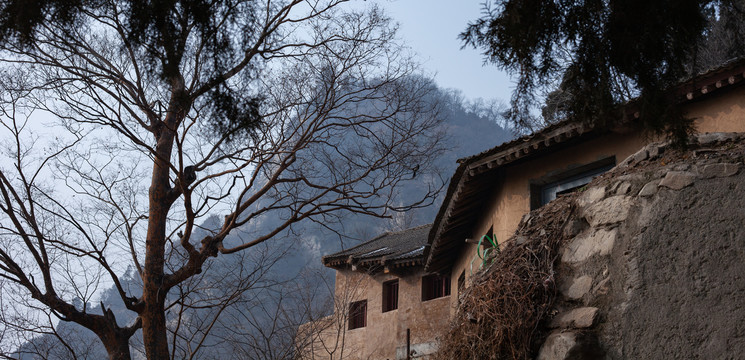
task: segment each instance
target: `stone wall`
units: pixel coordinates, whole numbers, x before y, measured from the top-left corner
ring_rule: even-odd
[[[616,169],[596,180],[575,200],[577,215],[566,228],[571,237],[562,250],[557,282],[561,295],[553,317],[547,324],[551,331],[541,347],[537,358],[543,360],[566,359],[738,359],[745,348],[745,229],[745,172],[741,171],[745,149],[740,134],[699,134],[692,149],[684,152],[673,151],[662,144],[651,144],[627,159]]]
[[[504,243],[515,231],[524,215],[530,211],[530,182],[535,179],[554,174],[563,173],[570,169],[610,157],[615,157],[619,161],[633,153],[645,144],[645,139],[637,133],[627,134],[619,134],[613,133],[567,148],[558,150],[540,157],[514,165],[505,168],[504,181],[498,184],[494,184],[494,194],[483,194],[492,198],[488,207],[484,209],[484,216],[477,222],[472,231],[472,238],[477,241],[493,226],[493,231],[500,243]],[[473,261],[476,256],[476,244],[465,244],[461,255],[453,266],[451,276],[453,289],[457,288],[457,277],[465,270],[468,284],[470,282],[472,273],[476,272],[481,261],[477,259]],[[453,309],[456,305],[457,299],[453,299]]]
[[[575,167],[608,157],[614,157],[619,162],[651,141],[648,136],[632,129],[619,129],[619,131],[563,148],[557,148],[539,157],[505,167],[504,181],[494,185],[492,193],[484,193],[491,198],[489,206],[484,208],[483,214],[478,220],[472,230],[472,238],[477,240],[492,227],[495,234],[501,243],[513,235],[523,216],[530,211],[530,182],[541,177],[564,172]],[[683,110],[690,118],[695,119],[696,130],[700,132],[745,132],[745,101],[745,87],[738,87],[684,106]],[[452,269],[451,277],[453,290],[457,285],[457,277],[465,270],[468,284],[471,276],[471,263],[476,254],[476,244],[467,244],[463,249]],[[452,308],[456,308],[456,298]]]

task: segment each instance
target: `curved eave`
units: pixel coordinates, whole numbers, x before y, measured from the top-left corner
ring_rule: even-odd
[[[472,237],[471,231],[475,223],[486,207],[492,191],[503,178],[504,170],[508,165],[515,165],[546,152],[569,146],[587,138],[597,136],[598,131],[580,124],[569,124],[545,133],[538,133],[527,139],[518,139],[523,143],[516,146],[514,141],[504,145],[504,149],[489,157],[468,163],[461,163],[451,180],[446,199],[437,216],[429,235],[431,245],[425,255],[425,272],[444,272],[450,267],[460,252],[466,238]]]
[[[376,273],[381,271],[402,270],[407,268],[422,267],[424,264],[424,259],[423,254],[415,257],[401,258],[395,258],[391,259],[383,257],[384,258],[368,259],[359,259],[339,260],[324,262],[325,266],[339,270],[348,269],[355,271],[359,271],[367,273]]]

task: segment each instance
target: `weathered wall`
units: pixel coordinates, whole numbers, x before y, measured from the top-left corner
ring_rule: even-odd
[[[554,174],[558,174],[579,166],[612,156],[619,162],[637,151],[651,140],[639,132],[632,132],[624,134],[613,133],[541,156],[535,159],[505,168],[505,174],[503,182],[494,185],[490,206],[484,209],[483,214],[472,230],[472,238],[477,240],[493,226],[494,232],[500,242],[510,238],[515,231],[523,216],[530,211],[530,181]],[[689,117],[696,119],[695,125],[698,132],[745,132],[745,87],[740,87],[687,105],[684,109]],[[457,278],[465,268],[468,285],[472,269],[476,271],[481,260],[471,261],[476,257],[476,244],[466,244],[451,271],[452,289],[457,289]],[[457,302],[455,296],[452,300],[454,309]]]
[[[493,223],[495,235],[500,239],[508,239],[514,232],[522,217],[530,211],[530,181],[554,174],[559,174],[568,170],[609,157],[614,157],[619,161],[636,151],[646,143],[638,133],[630,134],[610,134],[557,151],[545,155],[528,162],[508,167],[505,174],[505,179],[494,195],[492,205],[485,213],[491,215],[481,220],[474,230],[475,234],[485,234]]]
[[[422,273],[419,269],[400,277],[392,274],[379,273],[371,276],[363,273],[341,270],[336,275],[336,296],[340,304],[334,317],[343,317],[338,323],[342,328],[332,326],[323,333],[323,342],[327,344],[338,343],[334,359],[398,359],[405,358],[406,330],[410,328],[412,349],[416,352],[414,358],[426,360],[426,355],[436,350],[436,340],[447,327],[450,311],[450,296],[421,302]],[[367,299],[367,326],[347,331],[346,323],[346,306],[351,302]],[[382,283],[395,278],[399,278],[399,288],[398,309],[382,313]],[[316,344],[314,351],[317,359],[332,359],[329,354],[324,355],[321,344]]]
[[[729,248],[725,244],[710,242],[716,247],[708,250],[715,258],[705,257],[702,264],[664,258],[671,245],[697,252],[695,239],[687,239],[678,244],[660,242],[658,238],[668,233],[649,232],[633,238],[651,247],[632,260],[621,260],[626,254],[610,257],[618,233],[617,226],[602,225],[585,232],[572,251],[589,251],[593,256],[600,254],[614,262],[590,261],[585,264],[595,264],[571,270],[561,284],[566,300],[571,304],[583,306],[564,321],[555,323],[557,327],[574,328],[572,315],[594,327],[598,316],[613,320],[613,326],[598,326],[598,335],[606,344],[622,344],[622,339],[632,338],[647,341],[663,338],[660,331],[633,333],[653,323],[665,323],[672,327],[677,320],[670,322],[659,321],[662,314],[672,317],[677,312],[685,312],[696,318],[700,309],[692,306],[717,307],[712,301],[678,303],[676,299],[688,293],[688,289],[670,292],[650,287],[637,300],[623,303],[623,310],[637,306],[637,311],[631,315],[619,312],[621,308],[604,313],[598,310],[603,298],[608,293],[628,290],[627,280],[611,282],[608,274],[615,265],[620,275],[622,267],[633,267],[624,276],[652,284],[678,281],[677,273],[690,274],[689,268],[709,272],[706,267],[719,265],[716,257],[733,257],[733,253],[719,254]],[[358,290],[344,304],[361,299],[368,299],[368,327],[338,333],[334,331],[327,336],[343,336],[345,353],[351,359],[396,359],[396,349],[405,346],[406,328],[412,329],[412,344],[422,344],[421,349],[431,350],[433,341],[447,325],[449,317],[457,308],[458,276],[465,271],[466,285],[470,283],[472,272],[478,271],[480,260],[476,259],[476,244],[467,244],[450,271],[452,296],[421,303],[421,272],[400,279],[399,309],[388,313],[381,313],[381,284],[395,276],[380,274],[372,276],[348,272],[337,272],[337,295],[343,294],[353,287]],[[530,211],[530,181],[613,156],[619,162],[635,152],[650,140],[639,133],[631,132],[623,134],[610,134],[547,154],[532,160],[506,167],[503,181],[494,185],[490,203],[472,230],[472,238],[478,240],[491,226],[501,243],[513,234],[524,215]],[[687,115],[695,118],[698,132],[725,131],[745,132],[745,86],[686,106]],[[601,200],[611,197],[626,206],[645,184],[639,184],[638,179],[622,185],[618,183],[603,191],[589,194]],[[640,259],[647,261],[658,259],[680,262],[674,271],[661,278],[644,278],[654,267],[633,268]],[[619,347],[605,345],[609,358],[651,358],[632,342]],[[559,332],[548,341],[563,346],[583,337],[585,333]],[[719,343],[719,335],[703,337],[698,343],[694,337],[683,338],[696,344],[722,348],[730,345]],[[743,282],[744,269],[734,266],[723,272],[734,282]],[[701,296],[720,300],[742,295],[722,291],[708,291]],[[699,234],[702,240],[711,234],[693,231],[708,228],[691,220],[692,228],[684,228],[686,233]],[[626,316],[635,317],[628,327],[616,326]],[[728,325],[724,328],[737,334],[745,334],[743,328]],[[675,331],[683,335],[697,329],[678,326]],[[734,213],[739,215],[743,212],[734,206],[720,216]],[[647,295],[659,296],[658,302],[643,302]],[[708,283],[708,277],[692,279],[694,284]],[[566,263],[573,264],[581,262],[569,254]],[[682,200],[696,199],[695,194],[684,193]],[[673,342],[662,347],[681,347],[679,343]],[[667,232],[678,228],[667,229],[661,224],[654,224]],[[727,183],[728,191],[740,185]],[[741,262],[745,264],[745,256],[737,252]],[[728,311],[739,311],[732,303]],[[675,310],[659,312],[656,307]],[[699,183],[723,181],[705,179]],[[691,191],[704,192],[695,185]],[[661,208],[654,210],[663,213],[667,210]],[[646,191],[658,187],[649,185]],[[693,208],[697,201],[686,206]],[[703,176],[696,172],[694,178]],[[651,182],[661,182],[658,177]],[[637,161],[642,154],[636,153]]]
[[[477,223],[472,232],[473,238],[477,240],[488,231],[490,227],[494,225],[494,232],[501,244],[514,233],[522,217],[530,211],[530,180],[564,172],[573,168],[597,161],[609,157],[615,156],[616,161],[620,161],[640,148],[645,144],[644,138],[637,133],[630,134],[611,134],[569,147],[523,163],[507,168],[504,180],[501,184],[495,184],[495,192],[492,196],[491,206],[483,211],[484,215]],[[472,261],[476,256],[476,244],[467,244],[453,267],[451,275],[453,289],[457,288],[457,278],[465,268],[468,285],[472,271]],[[473,272],[477,271],[481,261],[477,258],[473,263]],[[454,304],[458,299],[453,299]]]
[[[739,87],[720,95],[712,95],[716,98],[702,99],[701,101],[693,103],[685,107],[688,116],[696,120],[697,131],[701,133],[712,132],[745,132],[745,104],[743,100],[745,97],[745,87]]]
[[[742,170],[745,142],[737,135],[709,135],[699,136],[701,146],[689,152],[659,155],[664,150],[652,144],[630,159],[629,163],[595,182],[577,199],[576,235],[564,247],[557,282],[563,298],[557,305],[557,313],[550,323],[554,331],[542,346],[538,359],[546,360],[571,359],[739,359],[745,346],[745,263],[745,174]]]

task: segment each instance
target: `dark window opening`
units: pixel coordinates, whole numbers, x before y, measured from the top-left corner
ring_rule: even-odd
[[[576,191],[586,185],[595,177],[609,170],[615,166],[615,157],[610,157],[572,169],[557,175],[546,176],[540,179],[531,181],[531,209],[535,209],[540,207],[562,195]]]
[[[435,274],[430,274],[432,275],[427,275],[422,278],[422,301],[430,300],[450,295],[450,280],[448,276],[443,276]]]
[[[385,312],[397,309],[398,305],[399,279],[383,282],[383,305],[382,312]]]
[[[578,190],[586,185],[589,181],[586,183],[581,183],[578,185],[573,187],[565,188],[564,190],[556,191],[554,196],[553,197],[554,199],[560,196],[564,195],[569,194]]]
[[[460,296],[463,292],[465,289],[465,269],[464,269],[459,276],[457,281],[458,299],[459,304],[460,302]]]
[[[365,300],[350,303],[349,310],[349,330],[364,327],[366,326],[366,315],[367,301]]]

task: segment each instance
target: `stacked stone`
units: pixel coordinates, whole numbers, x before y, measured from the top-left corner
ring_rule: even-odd
[[[647,171],[632,168],[658,161],[670,144],[664,143],[651,144],[621,162],[612,172],[615,177],[592,182],[575,200],[578,215],[571,220],[563,230],[569,239],[563,247],[559,270],[558,283],[562,298],[547,326],[552,330],[541,347],[538,356],[538,360],[589,359],[603,358],[603,351],[594,330],[603,323],[602,304],[608,304],[604,296],[608,294],[613,274],[609,274],[612,250],[620,236],[630,236],[634,234],[624,234],[623,224],[633,211],[641,217],[636,221],[645,222],[644,217],[655,216],[648,211],[649,205],[658,191],[675,191],[688,187],[698,180],[737,175],[741,164],[724,162],[706,156],[707,148],[743,139],[742,134],[732,133],[710,133],[696,136],[692,141],[699,149],[693,152],[696,160],[652,167]],[[629,295],[633,290],[633,285],[625,284],[624,290]]]

